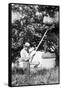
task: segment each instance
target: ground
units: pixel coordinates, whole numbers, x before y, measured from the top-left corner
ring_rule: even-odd
[[[32,72],[34,73],[31,72],[29,76],[29,74],[23,74],[15,73],[17,74],[12,74],[12,86],[20,86],[24,85],[22,86],[27,85],[36,85],[49,84],[58,84],[59,82],[58,74],[59,75],[58,67],[53,68],[55,69],[48,70],[44,70],[46,69],[36,72],[37,73]]]

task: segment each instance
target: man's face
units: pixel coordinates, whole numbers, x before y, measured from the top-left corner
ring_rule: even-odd
[[[25,50],[28,50],[28,47],[25,46],[25,48],[24,46]]]

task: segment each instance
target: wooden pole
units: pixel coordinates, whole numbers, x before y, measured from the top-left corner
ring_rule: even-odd
[[[37,46],[35,51],[37,51],[39,47],[47,33],[47,32],[53,28],[54,28],[54,24],[49,28],[47,29],[39,43],[38,46]],[[36,53],[37,52],[35,52],[31,59],[31,63],[32,61],[32,60],[34,56]]]
[[[47,29],[43,36],[41,40],[36,48],[36,52],[42,42],[45,36],[48,31],[48,29]]]
[[[48,31],[53,28],[54,28],[54,26],[53,24],[50,28],[50,29],[47,29],[39,43],[37,47],[36,48],[36,52],[42,42]]]

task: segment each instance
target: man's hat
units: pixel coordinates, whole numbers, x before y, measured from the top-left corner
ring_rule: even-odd
[[[29,47],[30,45],[27,41],[24,45],[24,46]]]

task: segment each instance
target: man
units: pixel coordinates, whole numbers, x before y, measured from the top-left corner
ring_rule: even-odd
[[[18,60],[18,64],[19,62],[18,67],[18,68],[22,68],[24,71],[25,68],[29,69],[29,62],[30,56],[29,52],[30,44],[27,42],[26,42],[23,47],[23,48],[20,53],[20,57],[21,56]]]
[[[24,61],[28,61],[30,58],[29,50],[30,46],[30,45],[27,41],[24,45],[24,46],[20,53],[21,59]]]

